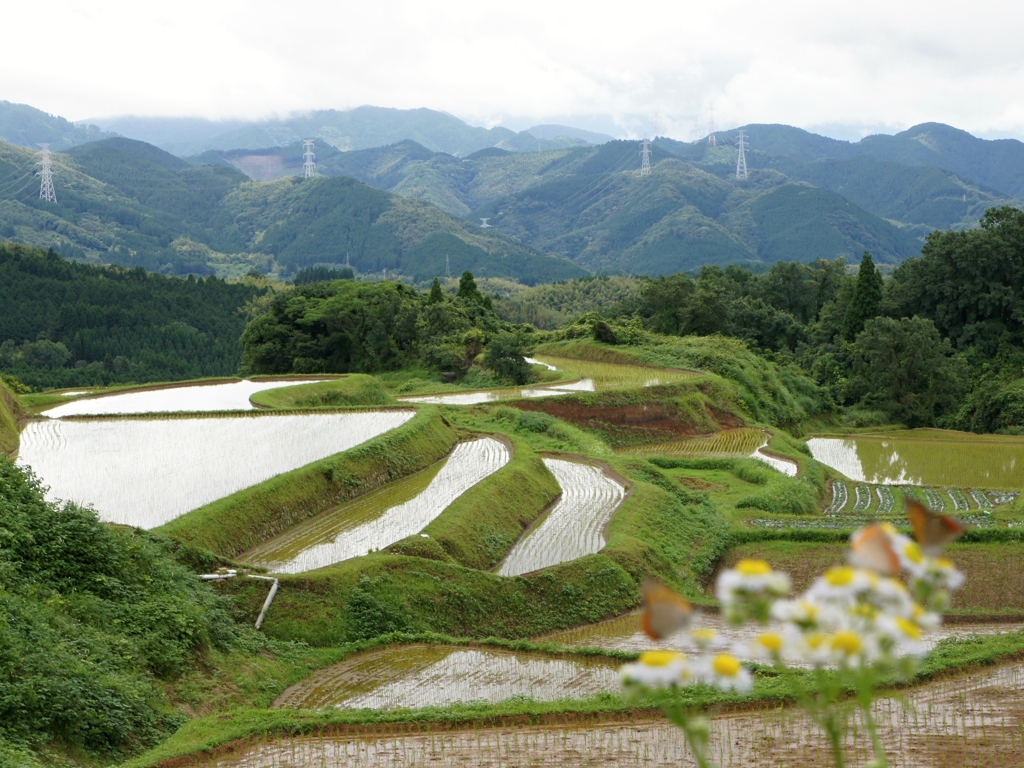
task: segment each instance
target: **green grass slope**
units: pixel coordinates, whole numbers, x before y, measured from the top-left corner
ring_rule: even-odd
[[[19,444],[19,438],[17,424],[19,419],[25,416],[16,396],[0,378],[0,457],[11,455],[17,451]]]
[[[299,409],[344,407],[382,405],[395,405],[394,399],[388,395],[375,377],[363,374],[351,374],[332,380],[266,390],[254,393],[249,400],[258,407],[274,409]]]
[[[219,555],[230,558],[330,507],[381,487],[387,483],[430,465],[450,452],[457,440],[457,434],[440,415],[437,408],[428,406],[419,410],[413,418],[402,426],[346,451],[273,478],[182,515],[157,530],[176,540],[208,549]]]

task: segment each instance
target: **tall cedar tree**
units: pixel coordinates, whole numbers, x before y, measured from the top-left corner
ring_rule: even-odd
[[[854,294],[845,314],[842,332],[845,340],[851,342],[855,339],[856,335],[863,330],[866,322],[878,315],[878,309],[883,293],[883,281],[881,276],[874,266],[870,252],[865,251],[861,262]]]

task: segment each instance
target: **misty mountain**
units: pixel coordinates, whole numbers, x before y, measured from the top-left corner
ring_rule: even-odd
[[[306,139],[316,139],[320,149],[327,145],[343,152],[386,145],[406,140],[412,140],[431,150],[461,156],[489,147],[528,152],[572,146],[588,145],[609,139],[600,134],[559,126],[542,126],[518,133],[502,127],[488,129],[472,126],[449,114],[425,108],[406,110],[364,106],[353,109],[316,111],[279,120],[222,123],[195,119],[124,117],[95,120],[101,127],[125,136],[150,143],[179,156],[199,155],[210,150],[224,151],[288,146]]]
[[[37,150],[42,143],[49,143],[51,150],[58,151],[87,142],[108,138],[112,135],[93,125],[75,124],[61,117],[51,115],[28,105],[14,103],[7,101],[0,101],[0,141]]]
[[[453,274],[468,268],[483,276],[513,277],[529,284],[584,275],[583,269],[565,260],[542,255],[497,233],[458,220],[429,204],[388,193],[346,177],[303,179],[291,177],[264,184],[253,183],[235,169],[221,165],[194,166],[154,146],[122,137],[81,145],[53,156],[57,204],[39,200],[34,153],[8,144],[0,144],[0,238],[55,250],[75,260],[141,267],[158,273],[239,276],[253,269],[286,277],[307,266],[349,264],[359,272],[404,276],[420,282],[445,273],[449,261]]]

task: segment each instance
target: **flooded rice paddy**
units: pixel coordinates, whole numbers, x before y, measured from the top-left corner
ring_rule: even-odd
[[[31,422],[23,429],[18,463],[31,467],[49,489],[47,496],[93,506],[101,520],[151,529],[191,510],[278,475],[355,446],[403,424],[414,416],[410,410],[337,414],[288,415],[257,415],[220,417],[70,421],[54,420]]]
[[[544,384],[527,387],[495,389],[484,391],[399,397],[402,402],[454,405],[470,405],[516,399],[550,397],[562,395],[576,391],[600,391],[646,387],[673,383],[696,376],[696,372],[597,362],[548,356],[539,356],[535,358],[526,358],[527,362],[578,377],[576,381],[560,384]]]
[[[695,765],[679,730],[658,719],[588,725],[523,725],[408,734],[368,733],[360,735],[312,736],[267,740],[247,745],[234,754],[202,760],[198,765],[220,768],[330,768],[373,766],[384,768],[479,766],[531,766],[537,768],[562,768],[566,766],[617,766],[642,768]],[[1011,664],[919,686],[876,702],[873,711],[892,768],[1000,768],[1020,765],[1024,746],[1024,701],[1019,694],[1024,681],[1024,665]],[[716,715],[710,718],[710,758],[717,766],[752,768],[816,768],[831,764],[831,754],[823,734],[801,712],[788,708]],[[864,765],[870,758],[864,724],[857,717],[851,722],[844,750],[847,765]]]
[[[530,572],[598,552],[605,544],[604,529],[625,496],[625,489],[619,482],[607,476],[601,468],[564,460],[545,458],[544,463],[556,478],[562,490],[561,497],[545,517],[513,546],[498,570],[499,575],[512,576]]]
[[[657,644],[652,643],[639,628],[639,613],[635,612],[603,622],[545,635],[542,640],[573,646],[603,648],[613,650],[643,652],[654,648],[676,650],[687,652],[696,650],[695,646],[687,632],[681,632],[667,638]],[[1021,623],[974,622],[970,623],[947,624],[926,633],[922,639],[930,648],[945,639],[1019,631],[1022,627]],[[726,624],[718,613],[702,613],[692,626],[714,630],[716,634],[715,644],[730,645],[750,640],[764,628],[754,624],[738,627]]]
[[[67,403],[45,411],[44,415],[53,418],[63,418],[68,416],[134,414],[149,413],[251,410],[255,407],[248,401],[252,394],[260,391],[309,383],[314,380],[256,381],[243,380],[237,382],[170,387],[108,395]],[[66,396],[83,393],[66,392]]]
[[[329,707],[386,709],[430,707],[477,701],[496,702],[518,697],[546,700],[587,697],[603,691],[618,690],[618,662],[584,658],[560,659],[540,654],[487,649],[416,645],[383,649],[362,654],[321,670],[285,691],[274,703],[275,708],[316,708]]]
[[[768,438],[764,430],[753,428],[736,428],[722,431],[710,436],[689,438],[674,441],[622,448],[617,452],[631,455],[646,456],[680,456],[697,458],[708,457],[721,457],[732,458],[747,457],[754,458],[789,476],[797,476],[798,468],[795,462],[766,453],[763,449],[767,446]]]
[[[298,573],[323,567],[382,548],[421,531],[461,495],[510,461],[509,448],[494,438],[483,438],[459,444],[444,462],[354,501],[323,513],[250,551],[241,557],[243,561],[267,566],[271,571],[279,573]]]
[[[938,486],[1014,490],[1024,487],[1024,440],[1008,438],[1004,439],[980,438],[959,435],[945,439],[938,435],[914,437],[892,436],[820,437],[808,440],[807,444],[816,460],[837,470],[854,481],[885,485]]]

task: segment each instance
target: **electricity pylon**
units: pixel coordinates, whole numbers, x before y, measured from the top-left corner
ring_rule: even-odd
[[[39,174],[41,183],[40,190],[40,199],[54,203],[56,202],[56,196],[53,184],[50,154],[48,143],[38,145],[42,147],[41,158],[39,162],[41,169]]]
[[[651,175],[650,156],[651,152],[650,148],[651,142],[646,139],[641,142],[641,148],[640,152],[642,160],[640,172],[640,176],[643,177]]]
[[[714,120],[713,108],[712,106],[710,113],[709,129],[708,140],[709,145],[714,147],[717,146],[716,135]]]
[[[304,143],[304,178],[311,178],[317,176],[315,165],[315,156],[313,152],[313,140],[304,140],[303,145]]]
[[[747,168],[745,156],[745,135],[743,131],[739,131],[737,167],[736,172],[736,179],[747,179]]]

